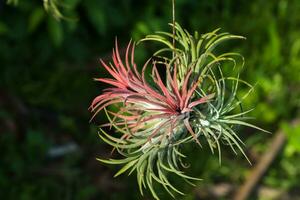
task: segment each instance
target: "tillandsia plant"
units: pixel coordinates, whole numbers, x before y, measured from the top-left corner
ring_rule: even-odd
[[[175,175],[180,177],[192,184],[199,179],[185,174],[183,170],[184,166],[183,159],[188,159],[182,152],[182,147],[195,142],[201,146],[202,142],[207,142],[212,152],[217,151],[221,163],[221,144],[228,144],[235,154],[237,149],[248,159],[242,148],[243,142],[238,135],[236,127],[242,125],[258,129],[264,132],[264,130],[245,121],[245,115],[252,110],[244,111],[240,109],[242,101],[254,89],[251,85],[239,78],[239,73],[233,76],[224,76],[223,67],[226,62],[231,64],[233,69],[243,68],[244,62],[243,57],[236,53],[229,52],[218,55],[214,53],[214,49],[223,42],[230,39],[244,39],[243,37],[226,33],[219,33],[219,29],[205,34],[196,33],[192,35],[182,28],[178,23],[170,24],[176,32],[171,33],[163,32],[147,36],[140,41],[152,41],[161,43],[165,46],[160,49],[140,67],[134,62],[135,42],[129,42],[125,54],[125,58],[121,59],[117,40],[112,55],[112,63],[106,63],[101,60],[101,64],[111,76],[111,78],[98,78],[94,80],[110,85],[102,93],[94,99],[90,107],[94,114],[92,118],[101,111],[105,112],[109,122],[100,126],[99,135],[101,139],[110,145],[124,157],[120,159],[97,159],[104,163],[110,164],[125,165],[114,175],[117,176],[127,171],[131,174],[135,171],[137,175],[137,181],[142,195],[144,188],[148,188],[155,199],[159,199],[154,186],[154,182],[161,184],[170,195],[174,197],[174,192],[184,194],[171,184],[169,177]],[[237,93],[239,84],[243,84],[250,89],[243,97],[238,98]],[[107,133],[105,128],[114,128],[115,132]],[[166,72],[163,80],[161,70]],[[151,71],[149,80],[146,72]],[[109,106],[114,106],[114,111],[110,110]],[[162,68],[158,71],[158,66]]]

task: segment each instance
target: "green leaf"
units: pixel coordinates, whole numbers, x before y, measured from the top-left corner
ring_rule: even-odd
[[[0,35],[3,35],[9,32],[9,30],[8,26],[4,23],[0,21]]]
[[[48,33],[52,42],[54,45],[54,46],[58,47],[62,44],[63,38],[63,28],[61,22],[56,20],[51,17],[48,17]]]
[[[89,22],[93,25],[94,29],[99,33],[97,34],[103,35],[106,33],[108,24],[107,20],[107,16],[105,12],[104,8],[101,2],[102,1],[94,0],[87,0],[89,1],[84,1],[84,6]]]
[[[249,123],[238,120],[217,120],[220,122],[229,124],[233,124],[247,126],[261,131],[263,132],[270,133],[272,133],[268,131],[256,126]]]
[[[288,149],[289,155],[291,155],[297,152],[300,152],[300,124],[293,126],[290,124],[286,123],[282,123],[281,128],[282,128],[284,133],[286,134],[288,143],[286,149]]]
[[[115,177],[116,177],[122,174],[132,167],[132,166],[136,164],[138,160],[134,160],[130,162],[129,162],[117,172],[114,176]]]
[[[36,29],[41,23],[45,17],[45,13],[43,9],[39,8],[36,8],[31,14],[29,18],[28,25],[28,32],[32,33],[32,31],[33,33]]]
[[[104,163],[109,164],[115,164],[113,165],[118,164],[122,164],[127,163],[137,158],[138,157],[128,157],[130,158],[118,159],[119,160],[115,159],[111,159],[107,160],[98,158],[95,159],[97,160]]]

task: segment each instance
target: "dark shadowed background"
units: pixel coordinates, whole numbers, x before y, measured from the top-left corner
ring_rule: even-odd
[[[88,108],[92,100],[105,86],[93,81],[94,77],[106,76],[98,61],[100,57],[109,61],[116,36],[123,49],[131,38],[136,41],[156,31],[170,31],[168,24],[171,20],[171,1],[137,0],[47,0],[57,6],[66,19],[58,19],[54,11],[45,11],[42,0],[9,0],[9,6],[5,0],[0,0],[0,186],[0,198],[25,200],[40,199],[109,199],[113,200],[152,199],[148,193],[141,197],[138,190],[135,176],[112,178],[119,166],[107,166],[96,161],[96,157],[109,157],[111,148],[97,137],[97,124],[105,122],[105,115],[100,115],[94,122],[89,123],[90,115]],[[227,146],[223,148],[222,166],[218,165],[218,155],[211,155],[206,148],[190,147],[187,160],[191,165],[186,171],[190,174],[204,179],[195,188],[174,179],[175,184],[188,195],[177,197],[184,200],[205,199],[232,199],[232,195],[239,191],[239,186],[251,178],[250,171],[260,160],[261,155],[273,148],[272,138],[276,135],[277,130],[283,130],[286,140],[285,144],[256,186],[249,199],[300,199],[300,125],[290,126],[291,122],[299,117],[300,93],[300,1],[296,0],[176,0],[176,19],[180,24],[191,32],[197,30],[202,34],[220,27],[224,31],[245,36],[248,40],[228,42],[224,46],[244,55],[246,63],[241,75],[243,79],[255,85],[255,92],[246,99],[244,107],[256,109],[250,114],[254,118],[253,123],[272,132],[268,134],[249,129],[241,129],[239,133],[246,143],[245,149],[254,165],[249,165],[242,155],[234,155]],[[136,62],[142,65],[146,57],[151,55],[154,46],[142,44],[137,47]],[[171,198],[162,190],[158,192],[163,200]]]

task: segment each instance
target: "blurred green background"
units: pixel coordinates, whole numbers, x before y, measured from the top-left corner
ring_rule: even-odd
[[[97,59],[109,60],[116,35],[122,48],[131,38],[138,40],[149,34],[159,30],[170,31],[168,24],[171,20],[171,1],[135,0],[51,0],[45,1],[49,7],[46,13],[42,0],[8,0],[0,0],[0,153],[0,198],[25,200],[38,199],[107,199],[115,200],[152,199],[148,192],[144,197],[139,196],[135,176],[112,178],[118,167],[104,165],[96,161],[96,157],[110,157],[110,147],[102,142],[97,135],[97,125],[105,121],[105,117],[98,117],[96,122],[88,123],[91,115],[87,109],[91,101],[106,86],[92,81],[94,77],[106,76]],[[300,116],[300,0],[176,0],[176,19],[184,27],[190,31],[198,30],[202,34],[219,27],[224,31],[245,36],[247,40],[227,43],[224,48],[230,48],[244,55],[247,64],[242,73],[242,78],[251,83],[256,84],[254,93],[247,98],[244,107],[256,108],[250,115],[255,117],[254,123],[274,133],[279,129],[283,129],[287,138],[287,142],[249,199],[300,199],[300,126],[290,127],[290,122]],[[231,199],[232,194],[246,180],[251,167],[241,155],[236,156],[225,146],[221,167],[216,156],[212,156],[207,150],[194,146],[188,148],[191,167],[186,172],[204,179],[195,188],[180,182],[175,184],[188,194],[177,198],[186,200],[203,199]],[[274,135],[270,135],[249,129],[241,129],[240,133],[246,142],[246,151],[255,166],[260,156],[272,148],[271,139]],[[138,45],[136,56],[137,63],[143,64],[143,60],[153,52],[153,46]],[[163,199],[171,199],[162,189],[159,193]],[[66,19],[59,19],[59,13],[55,13],[55,5]]]

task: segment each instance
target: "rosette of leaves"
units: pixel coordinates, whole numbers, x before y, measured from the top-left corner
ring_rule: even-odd
[[[180,177],[190,183],[201,179],[186,175],[183,170],[184,166],[182,159],[188,160],[187,156],[183,154],[181,150],[184,145],[195,142],[201,146],[201,142],[207,142],[213,153],[217,150],[220,162],[222,144],[228,144],[236,154],[238,149],[247,158],[242,148],[243,142],[239,137],[235,127],[241,125],[263,130],[245,121],[244,115],[252,110],[243,111],[240,107],[242,102],[253,89],[251,85],[244,81],[240,80],[238,73],[232,76],[224,76],[223,67],[225,62],[230,63],[234,69],[243,67],[244,63],[242,55],[229,52],[218,55],[214,54],[214,49],[223,42],[230,39],[243,39],[243,37],[224,33],[218,33],[220,29],[201,35],[196,32],[193,36],[177,24],[174,24],[175,34],[163,32],[148,36],[140,41],[154,41],[162,43],[165,47],[158,50],[143,66],[141,72],[134,61],[135,44],[130,42],[125,53],[125,60],[120,57],[117,41],[112,56],[112,63],[100,62],[113,78],[100,78],[96,80],[110,85],[102,93],[93,100],[90,108],[95,116],[103,109],[110,123],[100,126],[99,136],[104,141],[112,146],[124,158],[118,159],[98,159],[102,163],[124,165],[115,175],[116,176],[128,171],[130,174],[136,171],[138,184],[142,195],[144,188],[148,188],[155,199],[159,199],[154,187],[154,182],[161,184],[170,195],[174,197],[174,192],[184,194],[170,182],[169,177],[174,175]],[[241,83],[250,88],[242,98],[237,97],[238,87]],[[157,63],[164,68],[167,79],[163,80],[157,68]],[[147,79],[145,73],[149,66],[151,73],[151,82]],[[115,132],[107,133],[103,127],[114,128]],[[106,108],[111,105],[118,107],[116,112]]]

